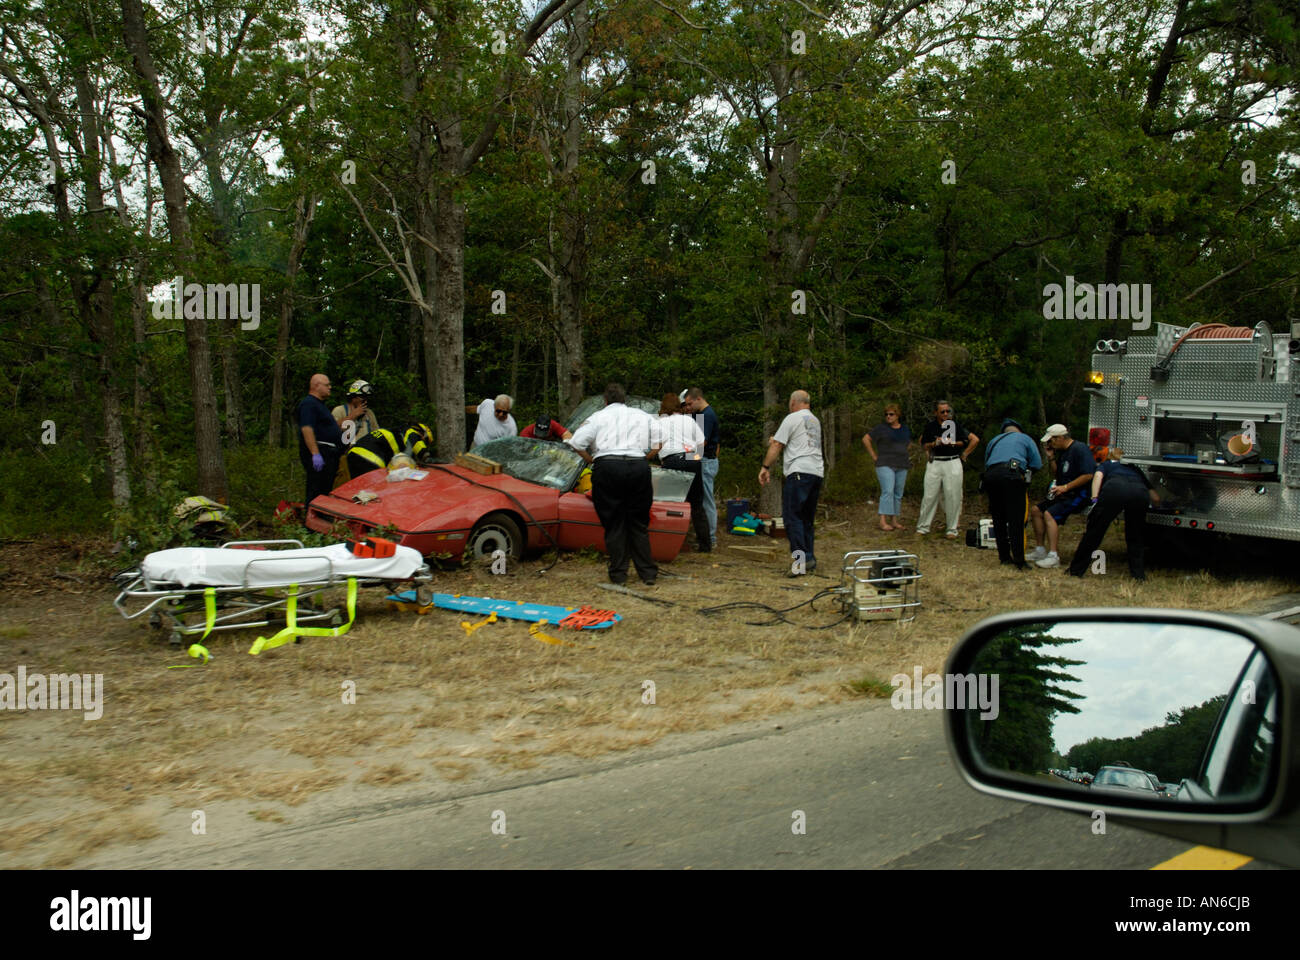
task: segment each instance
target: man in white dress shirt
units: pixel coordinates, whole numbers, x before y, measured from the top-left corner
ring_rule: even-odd
[[[466,413],[478,413],[478,422],[472,445],[476,447],[490,440],[519,434],[511,411],[514,402],[510,396],[503,394],[494,399],[484,399],[477,407],[467,406]]]
[[[567,442],[575,449],[593,454],[592,481],[593,503],[605,532],[609,580],[615,584],[624,584],[627,578],[629,555],[642,581],[652,586],[657,580],[657,566],[651,555],[648,529],[653,490],[650,468],[646,455],[651,446],[651,417],[643,411],[626,406],[626,392],[621,384],[611,382],[604,392],[605,406],[584,422]]]

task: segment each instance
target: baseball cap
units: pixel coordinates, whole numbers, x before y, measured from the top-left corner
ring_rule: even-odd
[[[685,403],[687,396],[688,390],[684,389],[678,396],[679,403]]]
[[[1045,442],[1054,437],[1059,437],[1068,435],[1068,429],[1064,424],[1057,423],[1048,427],[1046,433],[1042,436],[1041,441]]]
[[[1002,420],[1000,427],[1001,430],[1005,430],[1007,427],[1012,426],[1023,432],[1023,427],[1021,423],[1013,418],[1007,417]]]

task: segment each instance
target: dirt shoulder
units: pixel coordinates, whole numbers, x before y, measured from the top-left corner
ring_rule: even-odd
[[[190,660],[144,623],[123,621],[111,604],[114,590],[86,570],[105,544],[0,544],[0,572],[10,589],[0,619],[0,672],[103,674],[104,714],[94,721],[70,711],[0,711],[0,746],[6,758],[0,825],[0,867],[52,867],[144,862],[199,819],[218,818],[234,836],[255,836],[330,810],[370,806],[421,793],[442,793],[472,782],[508,779],[782,717],[863,696],[855,681],[940,669],[953,642],[983,616],[1010,610],[1086,605],[1132,605],[1224,610],[1262,601],[1294,587],[1279,579],[1221,580],[1185,571],[1153,572],[1146,584],[1134,584],[1123,570],[1121,538],[1107,538],[1112,573],[1075,582],[1058,569],[1020,573],[998,565],[996,556],[951,541],[875,531],[864,511],[844,508],[819,525],[818,552],[824,577],[786,579],[777,558],[727,547],[710,555],[682,555],[651,594],[672,607],[602,590],[603,564],[592,556],[567,555],[542,575],[547,558],[529,558],[502,576],[462,568],[438,574],[437,589],[446,592],[616,609],[625,619],[609,631],[546,631],[580,645],[555,647],[532,638],[525,623],[502,621],[467,634],[457,613],[438,610],[424,617],[387,609],[382,590],[363,592],[354,628],[343,638],[311,639],[251,657],[252,631],[209,637],[212,662],[194,669],[166,669]],[[838,559],[846,550],[894,546],[920,557],[922,613],[913,624],[848,622],[817,630],[840,616],[827,598],[788,614],[795,624],[749,625],[769,616],[752,610],[702,616],[700,608],[742,600],[791,607],[838,582]],[[654,683],[654,704],[643,702],[646,680]],[[1064,535],[1067,557],[1081,530]],[[753,547],[757,543],[724,536],[724,543]]]

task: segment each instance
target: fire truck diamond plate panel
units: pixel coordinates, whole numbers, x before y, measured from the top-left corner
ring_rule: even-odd
[[[1189,329],[1159,323],[1154,335],[1130,337],[1126,352],[1095,352],[1092,369],[1104,375],[1103,383],[1091,390],[1089,426],[1111,430],[1110,446],[1122,448],[1126,460],[1143,468],[1162,499],[1161,508],[1151,510],[1147,521],[1154,525],[1300,541],[1300,404],[1287,335],[1275,335],[1263,324],[1253,330],[1235,330],[1222,339],[1178,339]]]

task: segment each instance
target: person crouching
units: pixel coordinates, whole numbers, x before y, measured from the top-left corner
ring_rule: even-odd
[[[1125,516],[1125,533],[1130,573],[1136,581],[1145,581],[1144,552],[1144,536],[1148,507],[1159,504],[1159,497],[1142,471],[1134,465],[1118,462],[1123,456],[1123,449],[1116,448],[1110,453],[1114,458],[1099,465],[1092,481],[1092,511],[1088,516],[1087,527],[1069,567],[1069,574],[1081,578],[1087,570],[1111,523],[1122,512]]]

